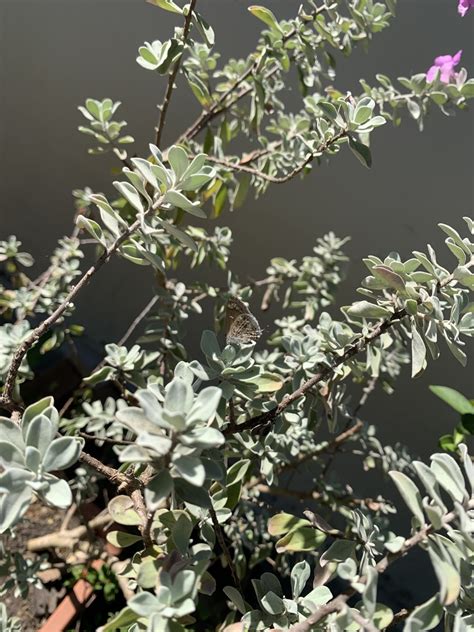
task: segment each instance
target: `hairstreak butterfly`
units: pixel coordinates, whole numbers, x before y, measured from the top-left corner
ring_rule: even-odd
[[[226,309],[226,344],[244,344],[256,342],[261,335],[262,331],[257,320],[250,311],[248,307],[238,298],[234,296],[229,298]]]

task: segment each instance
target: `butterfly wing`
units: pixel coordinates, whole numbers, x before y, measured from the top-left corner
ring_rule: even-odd
[[[244,303],[235,297],[230,298],[227,307],[227,329],[226,344],[244,344],[254,342],[261,336],[262,331],[257,320]]]

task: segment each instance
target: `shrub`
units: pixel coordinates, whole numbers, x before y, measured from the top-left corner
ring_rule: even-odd
[[[73,234],[60,240],[46,271],[34,280],[25,273],[34,260],[14,237],[0,243],[5,285],[1,288],[0,375],[3,383],[0,452],[0,526],[13,534],[33,500],[74,511],[102,489],[114,490],[108,505],[108,541],[123,551],[120,564],[113,564],[128,603],[101,628],[103,632],[201,629],[238,630],[383,630],[404,620],[405,631],[429,630],[443,620],[447,630],[467,630],[473,625],[472,542],[472,463],[464,442],[472,429],[472,402],[453,390],[434,386],[435,393],[464,415],[453,436],[444,436],[429,465],[414,459],[402,446],[382,446],[375,429],[361,418],[362,407],[376,387],[392,392],[403,365],[410,362],[412,378],[419,376],[444,345],[464,366],[466,338],[473,335],[473,221],[466,217],[463,232],[440,223],[452,260],[446,268],[430,246],[405,260],[397,253],[364,259],[368,272],[359,289],[362,298],[343,308],[339,319],[328,313],[345,270],[344,239],[330,233],[317,239],[312,253],[298,260],[272,259],[262,279],[248,283],[232,274],[228,262],[232,239],[231,230],[201,222],[243,205],[247,197],[311,172],[321,162],[349,149],[365,167],[371,167],[370,138],[379,126],[412,117],[420,128],[431,109],[463,110],[474,93],[474,82],[459,66],[461,54],[439,56],[429,70],[395,81],[379,73],[373,86],[362,80],[361,95],[344,94],[332,85],[337,74],[333,50],[348,54],[387,27],[395,15],[395,1],[348,0],[322,4],[308,0],[291,20],[278,20],[271,10],[257,5],[248,8],[263,28],[257,47],[247,58],[220,64],[213,31],[194,0],[184,7],[171,0],[149,0],[160,9],[174,13],[180,22],[170,40],[147,42],[138,49],[138,65],[167,79],[155,135],[146,155],[138,156],[127,148],[134,142],[118,115],[119,101],[87,99],[80,111],[85,120],[79,130],[91,138],[90,154],[113,153],[123,167],[113,195],[75,190],[77,217]],[[38,358],[80,341],[84,329],[73,322],[74,308],[82,290],[115,255],[152,270],[156,292],[118,343],[106,345],[104,357],[63,402],[45,391],[32,401],[29,394],[41,367]],[[434,596],[412,610],[395,613],[377,599],[378,580],[388,566],[420,546],[429,557],[440,587]],[[344,450],[357,456],[365,468],[387,473],[412,516],[410,534],[395,535],[390,520],[396,508],[387,498],[361,498],[348,482],[331,476]],[[178,74],[184,78],[203,111],[170,147],[162,148],[162,137]],[[24,597],[47,561],[27,563],[4,554],[3,573]],[[201,281],[186,285],[175,276],[182,260],[194,267],[210,262],[222,270],[220,288]],[[183,325],[192,329],[204,303],[214,307],[215,325],[201,334],[201,356],[190,358]],[[282,97],[289,77],[296,77],[302,96],[301,110],[290,113]],[[263,332],[254,313],[258,302],[279,312],[272,328]],[[97,252],[94,264],[83,270],[83,250],[92,246]],[[73,543],[82,536],[63,530],[46,540],[53,547],[56,535]],[[303,501],[313,509],[291,511],[287,500]],[[305,488],[291,486],[293,473],[304,473]],[[2,606],[2,629],[17,629]],[[139,325],[145,325],[142,339],[131,345]],[[471,4],[461,0],[459,11],[465,16]],[[247,151],[237,154],[236,145],[246,142]],[[88,555],[97,555],[97,542],[91,543]]]

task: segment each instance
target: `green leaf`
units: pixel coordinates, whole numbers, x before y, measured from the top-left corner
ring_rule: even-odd
[[[465,414],[470,414],[474,413],[474,404],[463,395],[451,387],[433,385],[429,387],[432,392],[456,411],[462,415]]]
[[[175,489],[177,494],[184,502],[204,508],[211,508],[211,502],[208,491],[201,487],[197,487],[180,478],[175,478],[174,481]]]
[[[393,471],[389,471],[389,475],[396,485],[401,495],[408,507],[415,517],[420,525],[423,525],[425,521],[423,512],[420,492],[415,484],[403,472]]]
[[[239,591],[235,588],[231,586],[224,586],[223,591],[229,599],[230,599],[237,609],[243,616],[247,611],[247,607],[244,600]]]
[[[428,549],[429,555],[439,583],[440,585],[440,591],[439,600],[442,605],[447,606],[453,603],[458,598],[461,588],[461,578],[453,563],[443,560],[436,555],[432,549]]]
[[[67,482],[63,479],[59,479],[55,476],[48,474],[43,474],[43,479],[48,483],[48,487],[44,490],[38,491],[38,494],[48,503],[60,508],[66,508],[70,506],[73,499],[71,490]]]
[[[187,513],[181,513],[172,529],[172,535],[175,545],[182,555],[186,555],[190,544],[190,539],[193,528],[193,524]]]
[[[107,381],[107,380],[111,379],[115,372],[114,367],[103,367],[86,378],[83,379],[84,383],[91,385],[95,385],[103,381]]]
[[[138,514],[133,507],[134,507],[133,502],[128,496],[122,495],[118,495],[111,500],[108,504],[108,510],[113,520],[119,524],[133,526],[141,525],[141,520]]]
[[[24,432],[25,432],[29,423],[36,415],[43,414],[47,415],[50,419],[52,418],[50,414],[47,414],[49,409],[54,411],[53,407],[54,403],[53,397],[48,396],[28,406],[23,413],[22,420],[21,424]]]
[[[274,31],[277,32],[281,32],[281,29],[275,16],[272,11],[262,6],[256,5],[251,5],[248,9],[249,12],[262,21]]]
[[[119,548],[125,548],[134,544],[142,540],[141,536],[125,532],[117,531],[109,531],[106,536],[107,541],[113,545]]]
[[[439,595],[437,594],[424,603],[416,607],[410,614],[405,623],[404,632],[422,632],[430,630],[437,626],[441,619],[444,610],[439,602]]]
[[[390,310],[382,306],[364,300],[355,302],[345,309],[349,316],[359,318],[369,318],[384,319],[391,316]]]
[[[148,508],[152,511],[156,510],[164,499],[167,498],[173,489],[173,480],[167,469],[162,471],[155,475],[147,485],[144,492],[145,502]]]
[[[199,487],[203,485],[205,480],[205,469],[200,459],[196,457],[188,456],[179,456],[173,460],[173,464],[180,476],[192,485]]]
[[[316,608],[327,603],[331,600],[333,596],[330,590],[327,586],[322,585],[315,588],[303,598],[303,605],[312,612]]]
[[[45,471],[48,472],[67,469],[69,467],[77,461],[81,452],[83,442],[77,438],[67,437],[62,437],[52,441],[52,442],[47,449],[42,464]]]
[[[292,593],[293,599],[297,599],[303,591],[311,573],[311,569],[309,564],[304,560],[294,565],[291,571],[291,579]]]
[[[130,204],[134,209],[138,211],[143,213],[145,209],[140,195],[133,185],[128,182],[124,182],[114,181],[113,185],[119,192]]]
[[[204,424],[209,424],[214,418],[216,414],[217,408],[222,397],[222,391],[220,388],[213,386],[209,386],[200,391],[191,408],[187,416],[187,425],[194,425],[200,422]]]
[[[137,622],[138,615],[134,612],[128,607],[126,607],[119,612],[110,619],[102,628],[102,632],[116,632],[119,630],[129,629],[133,623]]]
[[[208,330],[204,330],[201,336],[200,347],[205,356],[210,357],[219,356],[221,352],[217,338],[215,332]]]
[[[256,378],[251,382],[257,386],[257,393],[271,393],[277,391],[281,389],[283,385],[283,380],[281,376],[268,372],[263,372]]]
[[[261,606],[266,612],[272,615],[277,616],[281,614],[285,611],[285,605],[282,599],[278,595],[271,591],[270,591],[260,599]]]
[[[180,241],[184,246],[188,248],[194,252],[198,252],[198,247],[195,241],[186,232],[179,229],[174,225],[164,220],[161,220],[161,224],[166,231],[171,235]]]
[[[461,470],[454,458],[447,454],[434,454],[431,458],[431,468],[438,482],[451,496],[455,500],[461,503],[466,500],[468,495],[465,486],[465,481]]]
[[[139,615],[145,617],[149,617],[154,613],[160,611],[162,607],[160,602],[156,596],[147,591],[143,591],[131,597],[128,602],[128,606]]]
[[[231,466],[227,472],[226,483],[227,487],[243,480],[249,469],[251,465],[251,459],[244,459],[238,461]]]
[[[353,153],[361,163],[364,167],[370,168],[372,165],[372,159],[370,149],[365,145],[361,143],[351,136],[349,136],[349,144],[350,148]]]
[[[372,269],[376,277],[383,279],[387,286],[395,289],[398,291],[405,291],[405,282],[401,276],[386,266],[381,265],[379,266],[374,266]]]
[[[416,377],[422,373],[426,365],[426,347],[422,337],[417,330],[415,323],[412,323],[412,340],[411,345],[412,367],[412,378]]]
[[[164,10],[178,14],[182,14],[182,9],[172,0],[147,0],[147,2]]]
[[[210,25],[202,18],[202,16],[194,11],[193,18],[202,38],[209,47],[212,48],[215,42],[215,36],[214,31]]]
[[[300,519],[293,515],[282,512],[271,517],[268,522],[267,528],[269,535],[276,536],[285,534],[294,529],[305,526],[309,526],[311,524],[305,519]]]
[[[0,440],[0,461],[2,464],[2,466],[6,465],[10,467],[16,465],[21,466],[25,466],[24,452],[12,443],[5,441]]]
[[[106,249],[107,245],[102,229],[98,223],[91,219],[87,218],[83,215],[79,215],[76,220],[76,225],[81,229],[85,230],[97,241]]]
[[[177,208],[179,208],[197,217],[202,218],[206,218],[206,214],[204,212],[200,207],[200,201],[192,202],[185,196],[181,193],[177,191],[173,190],[168,190],[165,195],[164,201],[168,202]]]
[[[325,565],[329,562],[333,562],[340,563],[345,561],[352,556],[355,550],[356,544],[353,540],[348,540],[338,539],[332,543],[328,549],[321,555],[320,562],[321,566]]]
[[[233,208],[236,209],[241,207],[245,201],[250,186],[251,180],[250,174],[243,173],[238,179],[238,183],[233,201]]]
[[[313,551],[319,547],[326,539],[326,535],[320,531],[310,526],[302,526],[291,531],[278,540],[275,546],[278,553],[297,551]]]
[[[385,630],[392,622],[394,617],[393,612],[389,607],[385,605],[380,603],[376,603],[374,612],[372,618],[373,623],[378,630]]]
[[[179,181],[189,166],[189,160],[186,151],[181,147],[176,145],[171,147],[168,153],[168,161],[175,175],[177,181]]]

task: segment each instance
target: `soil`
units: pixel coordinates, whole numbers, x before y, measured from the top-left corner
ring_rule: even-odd
[[[37,632],[42,623],[55,608],[66,592],[60,584],[40,588],[30,587],[26,598],[15,597],[11,589],[3,598],[8,614],[19,618],[22,625],[22,632]],[[1,539],[6,551],[11,553],[18,552],[29,559],[38,560],[37,554],[26,552],[27,540],[59,530],[66,512],[55,508],[51,508],[36,502],[31,505],[22,521],[15,528],[15,537],[3,535]],[[0,577],[0,585],[4,583],[4,579]]]

